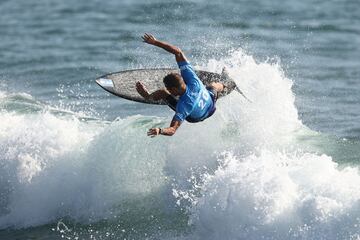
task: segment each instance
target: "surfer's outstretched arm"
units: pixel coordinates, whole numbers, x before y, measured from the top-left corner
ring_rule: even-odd
[[[163,42],[156,39],[153,35],[145,33],[143,37],[142,36],[143,41],[149,44],[162,48],[167,51],[175,55],[175,56],[177,62],[187,61],[187,60],[184,54],[181,50],[181,49],[166,42]]]
[[[173,117],[172,123],[171,121],[170,127],[161,129],[162,128],[153,128],[149,129],[148,133],[146,134],[149,136],[154,137],[158,135],[162,135],[171,136],[175,134],[176,130],[180,127],[181,123],[181,121],[179,121],[174,118]]]

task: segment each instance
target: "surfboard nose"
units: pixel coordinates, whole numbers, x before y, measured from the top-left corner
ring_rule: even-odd
[[[114,92],[114,84],[112,80],[111,79],[103,78],[98,78],[100,79],[96,79],[96,83],[106,90],[111,91],[109,92]]]

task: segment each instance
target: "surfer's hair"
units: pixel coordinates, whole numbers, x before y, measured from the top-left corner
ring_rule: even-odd
[[[173,88],[173,87],[177,88],[177,89],[181,87],[183,83],[183,80],[180,74],[176,73],[170,73],[164,77],[163,82],[166,88]]]

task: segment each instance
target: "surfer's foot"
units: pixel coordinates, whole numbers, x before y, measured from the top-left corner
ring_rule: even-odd
[[[223,91],[221,91],[225,94],[229,93],[230,92],[235,88],[236,88],[236,86],[235,82],[227,82],[223,84],[224,86]]]
[[[226,67],[223,67],[221,75],[222,77],[223,85],[223,89],[220,93],[225,95],[233,90],[236,86],[236,85],[231,79],[229,75],[228,71]]]
[[[213,82],[208,85],[219,93],[223,91],[225,86],[223,85],[225,84],[217,82]]]
[[[136,82],[136,89],[137,91],[143,98],[148,99],[150,94],[149,93],[145,86],[140,82]]]

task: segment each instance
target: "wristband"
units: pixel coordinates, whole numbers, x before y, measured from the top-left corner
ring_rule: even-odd
[[[159,135],[163,134],[162,133],[162,129],[160,127],[159,129]]]

